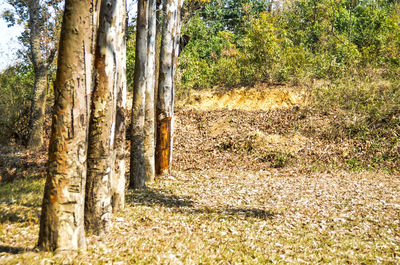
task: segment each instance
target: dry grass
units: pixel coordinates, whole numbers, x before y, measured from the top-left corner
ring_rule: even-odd
[[[400,176],[365,173],[316,174],[299,176],[287,170],[273,170],[269,172],[221,172],[209,170],[208,171],[176,172],[160,179],[147,190],[128,192],[126,210],[115,217],[112,232],[104,238],[88,236],[88,250],[73,257],[68,257],[46,253],[37,253],[32,250],[36,242],[38,233],[37,216],[31,219],[23,218],[39,211],[37,201],[41,194],[37,192],[28,201],[21,204],[17,201],[6,202],[2,192],[2,212],[9,216],[18,215],[16,219],[2,220],[0,264],[49,264],[53,263],[98,264],[259,264],[273,263],[312,264],[318,263],[349,264],[395,264],[400,262]]]

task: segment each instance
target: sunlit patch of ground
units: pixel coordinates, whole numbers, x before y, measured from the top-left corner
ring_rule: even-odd
[[[253,111],[266,110],[281,108],[286,108],[305,104],[306,98],[306,93],[304,90],[297,87],[279,87],[281,86],[271,87],[261,84],[251,88],[244,87],[227,91],[212,91],[204,90],[191,92],[190,96],[177,104],[180,107],[201,110],[209,110],[226,109],[230,110],[234,109],[249,110]]]
[[[31,251],[37,240],[38,224],[24,220],[8,220],[2,224],[0,264],[41,264],[43,258],[47,259],[47,264],[69,262],[88,264],[110,263],[117,264],[231,264],[235,263],[254,264],[277,263],[305,264],[326,263],[343,264],[400,263],[400,177],[382,174],[358,173],[351,174],[344,172],[334,174],[294,175],[290,171],[252,172],[224,172],[208,170],[206,171],[174,172],[161,178],[147,190],[128,192],[126,210],[115,217],[112,232],[103,238],[88,236],[88,250],[73,257],[54,256],[49,253],[38,253]],[[10,210],[27,214],[27,210],[14,208]],[[5,205],[1,208],[11,207],[13,203]]]

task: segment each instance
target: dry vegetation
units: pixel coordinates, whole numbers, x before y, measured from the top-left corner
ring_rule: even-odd
[[[210,108],[206,111],[196,109],[204,98],[196,95],[177,110],[174,165],[175,171],[160,178],[146,190],[128,192],[126,210],[114,217],[112,232],[104,238],[88,235],[88,250],[74,255],[67,255],[36,252],[34,248],[37,240],[40,205],[44,181],[45,153],[34,154],[15,148],[2,148],[0,161],[2,181],[0,187],[0,264],[7,264],[253,264],[314,264],[319,263],[342,264],[400,264],[400,177],[396,169],[398,160],[392,161],[394,165],[373,165],[369,168],[360,165],[371,158],[367,146],[360,146],[363,152],[355,151],[360,142],[335,129],[339,122],[332,114],[315,111],[301,106],[302,98],[293,96],[285,88],[281,98],[291,98],[291,103],[269,109],[265,100],[266,94],[257,96],[264,102],[257,111]],[[247,106],[249,102],[237,100],[235,107]],[[358,166],[350,162],[354,156],[361,162]],[[273,90],[274,94],[279,102],[279,90]],[[252,93],[246,91],[234,94],[233,98],[240,98],[239,93]],[[210,95],[215,98],[223,95]]]

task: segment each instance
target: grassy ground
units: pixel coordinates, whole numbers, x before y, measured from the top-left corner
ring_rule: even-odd
[[[349,167],[346,163],[353,149],[353,142],[345,137],[332,139],[325,137],[324,131],[313,130],[323,124],[330,124],[325,118],[307,113],[295,106],[287,106],[291,109],[260,110],[253,112],[242,110],[207,110],[181,109],[177,111],[174,170],[170,175],[161,177],[146,190],[128,191],[126,210],[113,217],[113,227],[111,233],[101,238],[91,235],[87,236],[88,249],[75,255],[65,256],[58,254],[37,252],[33,249],[37,241],[40,204],[42,196],[45,153],[32,154],[22,150],[5,148],[1,149],[2,182],[0,188],[0,264],[235,264],[400,264],[400,175],[392,170],[378,170]],[[367,154],[359,159],[369,160]]]

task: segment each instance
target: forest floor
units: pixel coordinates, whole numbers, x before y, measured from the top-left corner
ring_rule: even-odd
[[[235,264],[314,264],[318,263],[341,264],[400,264],[400,175],[395,171],[372,167],[367,170],[355,163],[351,156],[357,142],[335,134],[335,117],[307,110],[307,93],[296,89],[277,87],[265,87],[252,90],[246,89],[217,93],[205,92],[197,93],[178,103],[176,114],[173,172],[159,178],[145,190],[127,192],[126,210],[114,216],[111,234],[101,237],[87,235],[87,250],[72,256],[34,251],[38,236],[40,208],[44,183],[46,151],[33,153],[14,146],[0,147],[0,264]],[[366,154],[359,155],[360,162]]]

